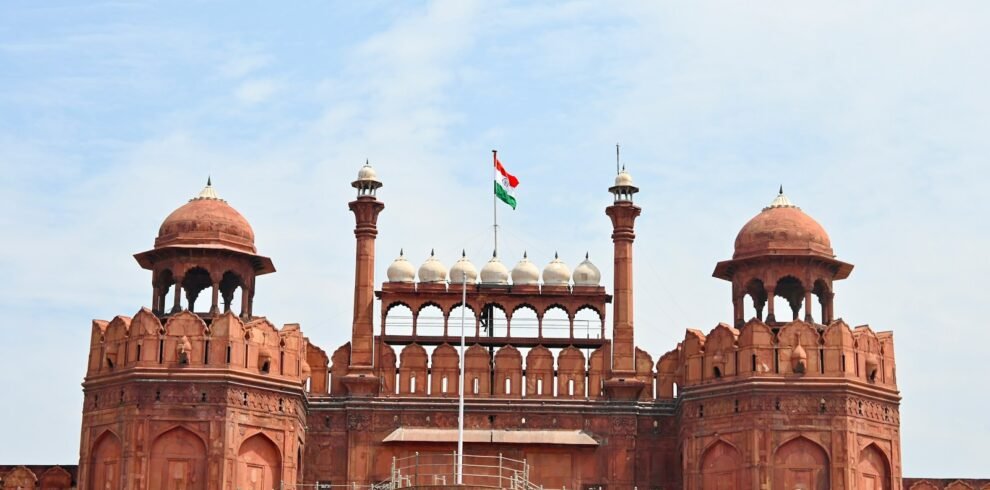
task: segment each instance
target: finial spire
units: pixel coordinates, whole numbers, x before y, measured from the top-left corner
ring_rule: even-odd
[[[526,259],[528,258],[527,251],[524,250],[523,258]]]
[[[213,187],[212,188],[211,176],[208,175],[208,179],[206,185],[202,190],[193,200],[204,199],[220,200]]]
[[[404,248],[400,248],[400,257],[404,256]]]
[[[431,248],[431,251],[430,256],[433,257],[435,252],[435,249]]]
[[[462,249],[462,258],[465,258],[466,256],[466,250],[464,249]]]
[[[589,252],[586,251],[585,260],[589,260]]]
[[[617,142],[616,147],[616,166],[617,174],[620,173],[620,146]]]
[[[784,194],[781,184],[778,191],[778,195],[774,199],[769,206],[767,206],[764,210],[768,209],[777,208],[797,208]]]
[[[493,250],[493,252],[492,257],[495,258],[497,257],[497,249]]]
[[[559,255],[557,251],[555,251],[555,259],[559,259]]]

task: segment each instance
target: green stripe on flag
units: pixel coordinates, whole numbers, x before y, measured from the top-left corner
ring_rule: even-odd
[[[517,202],[515,197],[509,194],[505,188],[496,181],[494,184],[494,191],[496,196],[501,200],[510,206],[515,210]]]

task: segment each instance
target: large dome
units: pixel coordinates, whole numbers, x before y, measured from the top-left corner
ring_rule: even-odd
[[[253,254],[256,253],[253,229],[242,215],[223,200],[218,198],[209,181],[205,189],[196,197],[174,211],[166,218],[160,227],[158,236],[155,241],[155,248],[162,248],[172,246],[203,248],[225,248]]]
[[[830,258],[834,257],[829,238],[824,228],[816,221],[790,202],[782,191],[771,204],[745,224],[736,237],[734,259],[745,258],[762,255],[817,255]]]

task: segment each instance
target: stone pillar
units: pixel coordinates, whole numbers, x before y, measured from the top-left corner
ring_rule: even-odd
[[[773,288],[768,287],[766,290],[767,294],[767,312],[766,322],[768,323],[776,321],[775,317],[774,306],[775,301],[774,300],[775,292]]]
[[[610,397],[627,400],[636,400],[645,383],[635,378],[635,367],[633,277],[633,264],[634,220],[641,214],[641,209],[628,200],[619,200],[606,209],[606,213],[611,219],[613,227],[614,261],[612,378],[606,381],[605,385]]]
[[[745,321],[744,314],[744,296],[738,294],[734,294],[733,299],[733,312],[734,324],[735,328],[739,328],[743,325]]]
[[[151,305],[151,309],[154,313],[158,313],[163,310],[162,306],[159,302],[161,296],[159,287],[155,286],[153,288],[153,295]]]
[[[209,313],[213,315],[219,314],[219,282],[214,282],[212,286],[212,294],[211,307]]]
[[[249,303],[250,299],[251,291],[248,287],[241,287],[241,306],[240,317],[247,318],[249,314]]]
[[[805,297],[804,302],[805,312],[804,321],[809,323],[813,322],[812,311],[812,294],[810,290],[805,290]],[[824,323],[824,318],[822,318],[822,322]]]
[[[377,219],[384,206],[374,195],[363,194],[348,204],[355,216],[356,258],[350,363],[349,373],[343,381],[349,392],[354,395],[372,396],[377,393],[379,385],[377,378],[373,376],[372,358],[374,337],[373,326],[374,288],[375,241],[377,235]]]
[[[824,308],[825,311],[823,323],[827,324],[832,322],[834,318],[834,292],[828,292],[824,294],[825,303]]]
[[[176,279],[174,297],[174,301],[171,313],[177,313],[181,311],[181,307],[182,285],[181,287],[182,277],[177,277]]]

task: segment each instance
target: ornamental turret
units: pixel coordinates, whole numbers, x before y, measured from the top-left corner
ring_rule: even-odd
[[[357,179],[351,184],[357,191],[357,198],[348,204],[355,217],[356,259],[352,329],[349,373],[342,381],[352,395],[371,396],[378,392],[379,382],[373,375],[373,350],[374,336],[373,325],[375,242],[377,235],[377,219],[379,214],[386,206],[376,198],[377,190],[383,186],[371,165],[367,161],[360,170]]]
[[[610,217],[613,227],[614,273],[612,378],[605,381],[605,387],[611,398],[631,400],[638,398],[645,385],[644,381],[636,379],[635,352],[634,340],[633,263],[634,222],[641,212],[641,208],[633,204],[632,198],[640,190],[634,185],[632,177],[623,167],[616,177],[614,185],[608,189],[613,194],[614,204],[606,208],[606,214]]]
[[[733,259],[717,263],[712,276],[732,282],[733,322],[737,328],[745,323],[745,299],[749,296],[756,318],[773,326],[779,323],[799,319],[824,326],[829,324],[834,320],[833,298],[833,282],[847,278],[853,268],[852,264],[836,260],[828,234],[822,226],[790,201],[781,188],[773,201],[745,224],[736,237]],[[777,311],[774,300],[777,296],[783,298],[790,311],[786,313]],[[819,309],[812,302],[813,296],[817,298]]]
[[[210,178],[206,186],[198,195],[171,213],[161,224],[153,249],[134,255],[141,267],[152,271],[152,293],[151,310],[160,317],[172,315],[185,310],[196,312],[207,321],[218,314],[233,311],[245,319],[251,318],[256,277],[276,271],[270,258],[257,254],[254,242],[254,233],[249,223],[239,212],[218,196]],[[204,290],[210,290],[210,299],[205,301],[199,298]]]

